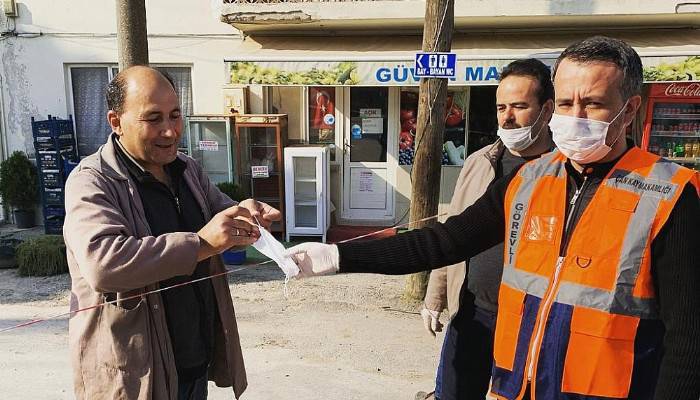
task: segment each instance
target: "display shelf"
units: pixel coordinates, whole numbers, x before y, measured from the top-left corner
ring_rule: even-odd
[[[275,203],[275,204],[279,203],[279,199],[275,197],[267,197],[259,196],[255,198],[255,200],[267,203]]]
[[[700,120],[700,114],[665,114],[661,115],[652,117],[656,120]]]
[[[286,223],[287,241],[292,235],[299,236],[321,236],[324,242],[330,219],[329,181],[329,150],[327,146],[296,146],[285,148],[285,171],[287,215]]]
[[[268,115],[254,114],[243,114],[235,116],[235,123],[237,158],[237,168],[240,184],[249,191],[249,195],[257,200],[269,203],[279,209],[282,214],[282,221],[284,221],[285,210],[284,203],[284,169],[283,150],[286,145],[287,129],[287,115],[281,114]],[[252,177],[252,167],[268,167],[268,177]],[[271,231],[285,234],[285,223],[274,223]]]
[[[278,172],[269,172],[269,176],[278,176],[281,174]],[[250,173],[243,173],[240,175],[246,177],[250,178],[253,175]],[[258,179],[260,178],[255,178]]]
[[[317,205],[317,201],[315,200],[295,200],[295,206],[311,206],[316,207]]]
[[[700,157],[665,157],[667,160],[678,163],[700,163]]]
[[[700,132],[688,131],[653,131],[651,135],[661,137],[670,137],[691,138],[700,138]]]

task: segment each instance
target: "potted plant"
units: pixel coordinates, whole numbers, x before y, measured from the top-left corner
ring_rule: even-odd
[[[223,193],[233,200],[239,202],[245,199],[246,195],[239,186],[232,182],[222,182],[216,184],[217,188]],[[221,254],[226,264],[240,265],[244,263],[246,259],[246,250],[244,249],[236,251],[228,250]]]
[[[35,225],[35,213],[34,209],[37,203],[38,197],[38,180],[36,168],[27,157],[25,153],[20,151],[15,151],[9,158],[0,163],[0,194],[4,203],[13,209],[16,224],[18,228],[28,228]]]

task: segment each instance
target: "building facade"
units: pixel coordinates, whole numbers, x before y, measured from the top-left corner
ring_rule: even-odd
[[[421,48],[425,2],[410,0],[376,1],[252,1],[224,0],[221,8],[222,20],[246,34],[242,53],[226,57],[229,84],[262,89],[265,111],[289,113],[289,138],[303,142],[331,144],[334,153],[331,164],[332,201],[336,206],[336,223],[390,225],[406,220],[411,194],[410,167],[412,163],[419,79],[414,74],[415,55]],[[595,34],[603,34],[624,39],[633,45],[643,58],[646,81],[700,80],[700,67],[687,66],[700,55],[700,3],[660,0],[644,2],[625,0],[615,2],[536,0],[526,2],[511,0],[455,0],[455,28],[451,51],[457,54],[457,76],[450,81],[445,127],[440,206],[443,210],[449,202],[463,159],[472,152],[496,139],[495,90],[500,69],[514,59],[535,57],[551,66],[561,51],[573,42]],[[329,104],[333,105],[333,118],[321,119]],[[633,137],[639,137],[643,115],[641,111]]]
[[[188,118],[208,120],[213,114],[225,119],[230,112],[288,114],[287,142],[330,145],[330,197],[334,207],[333,224],[389,226],[407,220],[411,191],[411,171],[417,115],[418,80],[413,71],[415,53],[421,51],[424,0],[336,1],[175,0],[166,2],[146,1],[150,62],[173,76]],[[442,209],[449,203],[462,161],[472,152],[496,139],[495,90],[500,69],[514,59],[536,57],[551,66],[560,52],[572,42],[599,33],[628,40],[643,57],[646,81],[700,81],[700,69],[695,62],[700,55],[700,2],[657,0],[581,1],[541,0],[523,1],[509,0],[455,0],[455,27],[452,48],[458,59],[456,78],[450,81],[445,133],[440,203]],[[56,0],[48,7],[43,0],[2,1],[5,11],[0,17],[0,159],[17,149],[33,154],[30,118],[44,119],[48,115],[74,118],[79,155],[84,156],[94,151],[109,134],[103,88],[117,71],[116,19],[114,3],[85,0]],[[213,147],[228,152],[229,163],[211,176],[218,181],[236,178],[231,127],[224,132],[229,146]],[[182,144],[191,151],[197,143]],[[640,131],[642,112],[636,131]]]

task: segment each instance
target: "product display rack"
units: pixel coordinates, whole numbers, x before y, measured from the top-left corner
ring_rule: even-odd
[[[321,236],[324,243],[326,239],[326,233],[330,223],[329,168],[329,148],[325,146],[302,146],[288,147],[284,149],[285,159],[286,241],[290,241],[290,236]]]
[[[241,114],[235,116],[236,152],[238,180],[244,191],[256,200],[264,202],[277,209],[282,213],[281,222],[274,222],[270,230],[284,237],[285,232],[284,201],[284,170],[283,149],[286,145],[287,131],[287,114]]]
[[[32,117],[31,121],[40,185],[44,224],[46,234],[62,234],[63,223],[65,216],[65,181],[72,168],[77,164],[78,158],[73,127],[72,116],[64,120],[49,115],[47,120],[37,121]]]
[[[700,170],[700,84],[693,82],[653,83],[650,92],[647,109],[642,144],[644,149],[687,167]]]

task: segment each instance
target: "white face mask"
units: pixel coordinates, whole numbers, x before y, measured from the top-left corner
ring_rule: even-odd
[[[258,226],[261,236],[252,246],[266,256],[273,260],[284,273],[287,280],[295,276],[299,273],[299,269],[294,261],[290,257],[286,255],[286,251],[284,247],[273,235],[258,224]]]
[[[537,139],[544,126],[540,127],[535,136],[532,136],[532,127],[537,124],[543,112],[544,107],[542,107],[536,120],[529,126],[518,128],[508,129],[498,126],[497,134],[501,139],[503,143],[509,150],[519,152],[524,150],[531,146]]]
[[[549,124],[552,134],[552,138],[559,151],[568,158],[580,164],[584,165],[597,162],[606,156],[610,152],[626,127],[622,127],[621,131],[610,146],[605,143],[609,126],[622,114],[626,107],[628,101],[626,101],[622,108],[610,122],[553,114]]]

